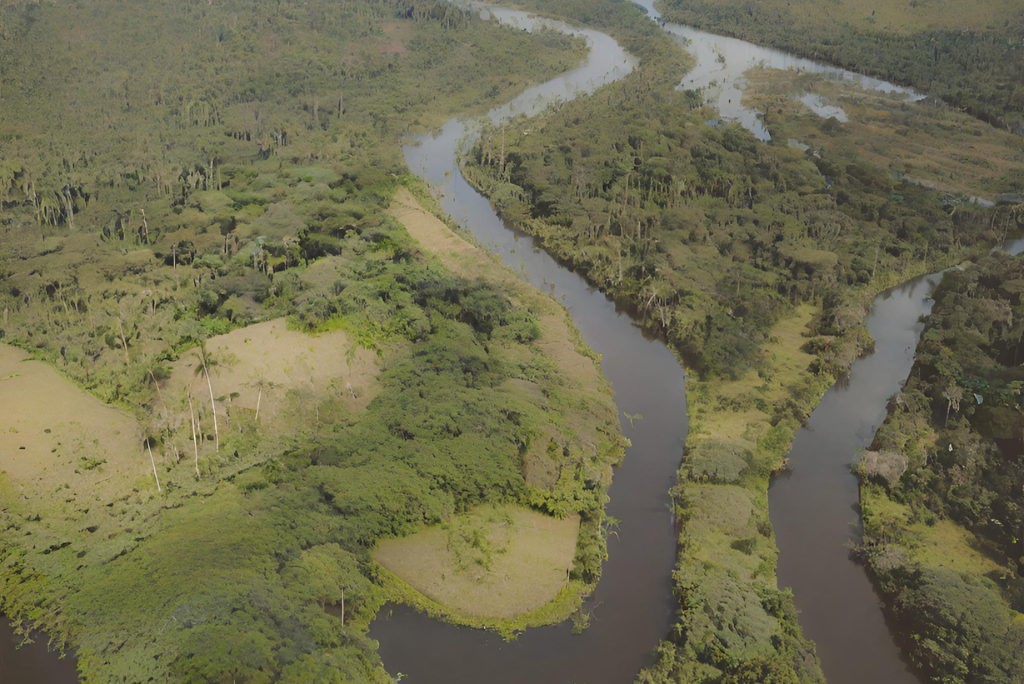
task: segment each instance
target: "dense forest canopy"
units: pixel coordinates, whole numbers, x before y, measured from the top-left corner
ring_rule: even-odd
[[[739,37],[913,87],[1002,128],[1024,133],[1024,10],[1017,3],[992,0],[966,3],[955,0],[888,2],[849,0],[823,3],[812,0],[664,0],[664,16],[669,20]]]
[[[75,648],[84,681],[390,682],[364,631],[390,590],[368,553],[381,537],[409,534],[481,503],[514,503],[559,516],[583,516],[571,581],[592,587],[604,556],[603,493],[624,444],[607,387],[571,376],[539,345],[565,311],[539,293],[527,294],[491,279],[456,275],[416,242],[387,211],[396,190],[411,183],[401,157],[399,136],[483,107],[578,64],[584,45],[557,33],[508,30],[444,2],[111,2],[89,0],[77,3],[6,3],[0,18],[0,336],[128,415],[138,426],[120,435],[146,454],[145,468],[123,472],[103,443],[55,443],[48,472],[22,477],[8,463],[0,477],[0,609],[24,628],[44,628],[58,647]],[[220,342],[229,331],[286,317],[290,330],[321,336],[349,366],[333,378],[311,363],[298,383],[283,384],[256,373],[234,392],[220,381],[243,363]],[[240,391],[260,396],[255,406],[241,406]],[[42,414],[45,397],[25,397]],[[292,353],[270,363],[293,364]]]
[[[1016,682],[1024,665],[1024,586],[1019,575],[1024,561],[1024,410],[1021,404],[1022,375],[1019,352],[1024,308],[1021,301],[1024,265],[1019,258],[996,253],[973,266],[948,272],[934,294],[935,304],[925,326],[914,369],[904,387],[890,402],[890,413],[860,467],[866,482],[867,545],[862,549],[899,619],[911,636],[909,652],[935,682]],[[922,553],[937,530],[950,522],[970,530],[969,542],[943,546],[944,559],[969,556],[971,547],[996,561],[957,570]]]
[[[667,56],[656,66],[646,64],[636,79],[629,79],[594,97],[565,104],[537,122],[525,122],[505,133],[505,157],[500,157],[501,130],[486,130],[471,151],[469,172],[485,186],[502,214],[541,235],[548,247],[570,261],[594,282],[637,305],[645,320],[662,331],[692,365],[707,376],[734,376],[757,362],[757,349],[771,326],[798,302],[820,299],[832,310],[821,331],[836,335],[860,322],[840,305],[856,289],[905,270],[931,255],[940,257],[978,240],[990,225],[986,216],[967,207],[950,215],[938,194],[894,178],[890,173],[855,157],[760,144],[736,123],[719,129],[700,125],[714,114],[702,108],[699,94],[672,90],[683,62]]]

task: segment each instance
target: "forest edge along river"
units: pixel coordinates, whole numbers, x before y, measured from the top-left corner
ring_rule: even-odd
[[[529,237],[504,224],[481,195],[463,179],[456,160],[467,126],[454,119],[433,136],[424,136],[404,150],[411,169],[440,190],[443,209],[513,267],[521,267],[530,282],[551,291],[565,303],[588,344],[602,356],[602,367],[612,384],[620,411],[640,411],[645,419],[638,430],[624,428],[633,443],[610,488],[609,515],[622,520],[619,538],[609,539],[609,555],[600,584],[584,609],[594,609],[595,623],[580,636],[571,635],[567,624],[528,631],[512,643],[503,643],[498,636],[438,622],[405,606],[388,607],[371,628],[388,671],[407,674],[412,682],[575,682],[594,684],[632,681],[669,627],[663,600],[673,562],[664,558],[664,543],[651,529],[672,537],[666,490],[671,483],[685,437],[685,399],[663,398],[664,391],[674,394],[681,377],[678,362],[665,360],[664,374],[649,376],[650,352],[657,348],[658,366],[669,350],[645,337],[623,313],[580,278],[566,272]],[[808,637],[817,641],[827,679],[834,684],[875,681],[893,684],[919,681],[901,658],[866,573],[848,557],[847,542],[854,537],[859,519],[857,484],[850,467],[858,448],[868,444],[885,413],[886,400],[909,371],[920,330],[919,317],[930,309],[929,291],[942,275],[935,274],[913,280],[877,296],[868,324],[878,343],[874,354],[858,361],[847,381],[829,390],[807,428],[798,433],[791,456],[794,464],[816,456],[815,466],[826,474],[816,479],[791,472],[773,485],[770,495],[771,514],[781,546],[779,586],[793,588],[798,608],[810,610],[801,620]],[[737,40],[660,22],[665,30],[688,42],[699,62],[680,87],[706,86],[717,79],[710,99],[725,119],[736,120],[762,140],[771,139],[756,113],[741,107],[741,73],[756,65],[815,72],[877,90],[905,94],[911,102],[922,98],[911,90]],[[834,419],[849,416],[845,430],[835,432],[824,453],[818,453],[815,428]],[[491,112],[492,122],[525,111],[514,105]],[[782,498],[799,503],[813,502],[809,508],[774,510]],[[804,103],[822,117],[836,113],[823,102]],[[655,21],[659,18],[650,0],[639,3]],[[637,608],[649,605],[646,621],[636,622]],[[663,415],[666,405],[679,407],[677,416]],[[539,105],[533,94],[516,100]],[[812,508],[824,501],[821,517]],[[588,61],[574,76],[595,65]],[[890,382],[876,383],[879,374]]]
[[[668,632],[673,615],[671,572],[675,559],[675,533],[668,497],[681,457],[686,431],[684,373],[667,346],[645,335],[628,315],[579,276],[561,266],[528,237],[511,229],[497,216],[486,199],[464,181],[456,159],[470,126],[454,119],[435,134],[422,137],[404,149],[409,167],[441,192],[441,207],[516,270],[521,270],[528,281],[565,304],[588,345],[602,355],[602,369],[613,385],[619,410],[644,416],[634,430],[623,420],[623,430],[633,443],[611,484],[608,514],[621,521],[618,535],[609,539],[609,552],[600,583],[583,608],[593,614],[589,629],[575,636],[569,623],[529,630],[512,642],[505,642],[498,634],[444,624],[404,606],[386,606],[371,627],[371,636],[379,641],[381,658],[389,672],[406,674],[410,682],[630,682],[641,668],[653,661],[653,648]],[[567,99],[628,74],[634,61],[613,39],[596,31],[572,29],[564,24],[494,8],[495,17],[532,29],[542,25],[585,35],[592,48],[582,67],[530,91],[488,115],[492,121],[524,113],[536,113],[554,98]]]
[[[623,430],[633,443],[611,486],[608,513],[623,522],[610,540],[602,580],[583,608],[592,613],[591,626],[580,635],[573,635],[568,623],[529,630],[511,643],[494,633],[449,625],[400,605],[386,605],[370,628],[388,672],[406,674],[409,682],[539,682],[591,684],[630,683],[642,667],[652,662],[654,647],[669,632],[675,610],[670,577],[675,560],[675,530],[669,495],[681,457],[687,429],[683,370],[667,346],[643,332],[621,308],[539,248],[532,239],[507,226],[459,173],[457,158],[472,125],[455,118],[432,135],[423,136],[404,148],[409,168],[439,190],[443,209],[537,287],[549,292],[566,306],[590,347],[602,355],[602,368],[614,388],[619,410],[644,416],[635,429],[624,422]],[[845,544],[858,533],[857,484],[849,468],[858,448],[868,444],[885,414],[885,403],[909,372],[920,329],[918,318],[930,309],[929,289],[942,275],[933,273],[879,294],[873,304],[867,326],[877,342],[874,353],[855,362],[848,381],[830,389],[792,445],[792,470],[774,482],[770,491],[770,511],[780,549],[778,584],[793,588],[806,636],[816,641],[826,676],[832,684],[874,681],[893,684],[918,680],[900,659],[865,571],[849,559]],[[740,104],[742,71],[757,64],[816,71],[888,91],[904,89],[740,41],[665,23],[663,29],[690,42],[698,62],[680,87],[699,87],[698,74],[713,72],[722,118],[737,120],[763,140],[770,139],[760,120]],[[556,99],[566,100],[628,75],[635,61],[610,36],[494,6],[480,12],[528,30],[544,26],[586,37],[592,49],[581,67],[528,91],[488,115],[492,122],[521,114],[534,115]],[[58,661],[42,639],[15,652],[16,638],[5,621],[0,621],[0,682],[14,684],[75,682],[73,658]],[[725,69],[731,55],[745,65],[738,73]],[[639,3],[656,20],[651,0]]]

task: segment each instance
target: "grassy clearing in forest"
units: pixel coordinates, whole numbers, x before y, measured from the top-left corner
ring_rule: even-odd
[[[715,392],[721,399],[741,401],[758,393],[767,401],[771,402],[784,398],[787,385],[799,379],[801,373],[806,371],[816,357],[802,349],[806,343],[809,327],[817,310],[812,304],[802,304],[797,307],[791,315],[777,322],[771,330],[768,341],[761,350],[768,363],[765,370],[748,369],[738,380],[717,382]]]
[[[976,535],[948,518],[941,518],[924,521],[909,506],[890,499],[883,488],[876,484],[863,482],[860,489],[861,507],[865,528],[869,535],[881,536],[899,529],[899,547],[907,553],[906,561],[928,571],[940,571],[971,575],[983,586],[989,587],[994,596],[1002,597],[1000,588],[987,581],[996,576],[1007,576],[1008,569],[980,550],[980,542]]]
[[[290,406],[303,404],[302,400],[327,392],[344,399],[351,410],[362,411],[380,390],[377,356],[370,350],[356,346],[343,330],[334,330],[315,336],[288,329],[285,319],[279,318],[243,328],[209,339],[206,343],[209,358],[217,363],[209,368],[214,395],[220,400],[218,412],[254,415],[259,401],[261,423],[275,420]],[[202,406],[207,407],[209,392],[197,352],[183,355],[176,363],[167,390],[180,395],[187,386]]]
[[[468,513],[454,517],[449,521],[404,538],[385,540],[372,556],[388,570],[428,598],[457,613],[480,618],[511,618],[536,610],[554,599],[568,583],[568,574],[575,552],[579,528],[579,516],[559,519],[516,506],[481,506]]]
[[[917,546],[913,549],[912,559],[922,565],[983,576],[993,572],[1006,572],[1003,567],[979,551],[974,535],[962,527],[949,520],[938,520],[932,527],[922,523],[913,525],[908,530],[916,538]]]
[[[802,349],[808,340],[808,328],[816,313],[814,305],[804,304],[797,307],[793,314],[781,320],[772,328],[768,341],[760,350],[767,364],[760,370],[749,369],[737,380],[717,380],[712,383],[700,383],[700,388],[691,400],[691,412],[698,420],[699,430],[690,429],[693,438],[715,439],[733,443],[744,449],[755,449],[757,440],[770,426],[772,408],[776,402],[784,400],[792,387],[804,377],[815,357]]]
[[[135,420],[77,387],[51,367],[30,358],[25,351],[0,343],[0,469],[16,482],[43,490],[68,489],[68,497],[114,491],[147,476],[150,466],[143,453],[142,440]]]

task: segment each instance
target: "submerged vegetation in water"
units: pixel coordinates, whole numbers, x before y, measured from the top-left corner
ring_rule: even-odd
[[[483,503],[518,503],[555,516],[581,515],[584,520],[571,577],[578,592],[592,585],[600,571],[604,490],[623,445],[610,395],[591,359],[581,359],[593,375],[572,378],[543,343],[554,335],[576,355],[564,311],[542,294],[515,292],[496,278],[497,268],[457,273],[429,253],[387,210],[405,177],[398,136],[511,94],[579,63],[582,43],[555,33],[506,30],[444,2],[158,2],[140,8],[94,0],[67,7],[28,2],[3,7],[0,136],[0,339],[19,346],[125,413],[121,437],[138,446],[130,458],[91,462],[55,483],[18,477],[17,451],[0,459],[0,609],[24,628],[44,628],[59,648],[74,647],[84,681],[389,682],[365,629],[389,590],[370,553],[378,539],[411,533]],[[268,359],[231,346],[257,343],[238,328],[273,319],[258,332],[287,338],[295,347]],[[324,345],[336,345],[341,363],[318,363]],[[331,337],[304,349],[307,333]],[[293,331],[272,333],[283,318]]]

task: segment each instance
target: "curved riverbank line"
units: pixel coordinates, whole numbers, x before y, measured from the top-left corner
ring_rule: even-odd
[[[512,642],[505,642],[498,634],[443,624],[404,606],[387,606],[371,627],[370,635],[379,641],[381,658],[390,672],[406,674],[417,682],[585,682],[593,684],[630,682],[652,659],[652,650],[671,625],[675,603],[671,591],[671,572],[675,559],[675,535],[668,491],[673,486],[686,434],[685,375],[667,346],[646,336],[613,302],[538,248],[532,239],[511,229],[494,213],[487,200],[467,183],[458,169],[457,156],[468,129],[466,123],[453,119],[434,135],[422,137],[404,149],[409,167],[441,192],[442,209],[471,231],[478,241],[500,255],[506,264],[522,272],[529,283],[550,293],[568,309],[588,345],[602,356],[602,369],[613,386],[620,411],[644,416],[632,429],[624,418],[621,427],[633,443],[613,481],[607,513],[621,522],[617,533],[608,540],[608,556],[598,588],[582,607],[591,624],[581,635],[574,635],[569,623],[529,630]],[[532,90],[488,115],[495,122],[511,115],[536,113],[554,98],[570,97],[626,75],[634,62],[613,39],[596,31],[573,29],[561,23],[533,18],[523,13],[493,9],[493,13],[504,22],[513,17],[524,27],[547,26],[584,33],[593,46],[589,58],[579,69]]]
[[[634,678],[637,667],[616,669],[621,661],[644,664],[643,649],[651,650],[666,633],[654,634],[644,646],[630,631],[604,655],[604,637],[593,634],[594,626],[574,641],[560,641],[568,626],[535,630],[504,646],[487,635],[438,624],[405,608],[396,608],[389,618],[376,623],[371,634],[381,640],[381,655],[390,670],[411,674],[421,681],[543,681],[623,682]],[[867,576],[847,556],[846,543],[859,519],[856,513],[856,481],[830,480],[824,496],[830,500],[819,517],[813,505],[779,526],[789,526],[779,535],[787,540],[817,523],[832,524],[823,536],[805,538],[810,547],[823,546],[823,557],[854,579],[835,581],[815,558],[802,561],[817,568],[808,584],[790,572],[792,550],[780,542],[786,570],[780,570],[778,586],[795,588],[798,608],[804,605],[809,590],[821,590],[822,596],[815,599],[831,623],[849,623],[849,629],[829,631],[811,619],[806,635],[819,641],[819,652],[830,681],[917,682],[901,658]],[[595,326],[602,324],[601,312],[587,310],[564,270],[534,249],[534,242],[497,218],[486,200],[469,187],[453,160],[462,147],[466,125],[452,120],[436,135],[406,149],[408,165],[441,191],[443,208],[513,266],[520,266],[530,280],[562,297],[590,345],[604,356],[604,368],[612,381],[622,411],[633,411],[629,395],[636,380],[606,346]],[[742,68],[729,76],[737,97],[720,97],[718,102],[723,118],[736,119],[763,140],[769,139],[755,113],[746,116],[740,102],[740,74],[756,64],[785,69],[804,69],[886,92],[899,92],[913,100],[921,97],[897,86],[729,39],[734,44],[728,48]],[[882,322],[894,329],[893,339],[912,360],[918,316],[922,313],[913,298],[925,301],[927,276],[880,295],[868,324],[873,334]],[[608,568],[591,604],[601,604],[595,615],[617,620],[620,614],[606,607],[618,592],[642,586],[643,578],[615,574],[618,541],[612,541]],[[717,37],[662,23],[664,30],[688,41],[698,57],[697,72],[714,74],[717,56],[724,50]],[[870,386],[851,416],[866,414],[868,423],[851,426],[853,437],[870,442],[874,426],[869,417],[883,412],[889,392]],[[837,454],[832,461],[815,452],[816,465],[833,474],[830,467],[849,477],[848,465],[857,447],[848,440],[825,447]],[[642,494],[621,485],[631,475],[635,448],[616,477],[609,512],[619,518],[618,508],[639,505],[620,498]],[[906,373],[888,345],[876,357],[877,373],[896,384]],[[817,487],[821,482],[806,484],[794,475],[773,486],[772,507],[784,482],[790,481],[802,487]],[[624,425],[627,436],[662,427],[651,423],[647,411],[641,411],[644,421],[635,432]],[[849,647],[845,640],[851,630],[867,650]],[[794,446],[793,459],[801,458],[806,429]],[[826,403],[849,386],[844,381],[826,395]],[[622,529],[626,539],[636,529],[626,517]],[[838,603],[836,597],[845,593],[849,582],[852,598]],[[641,557],[648,557],[659,550],[642,546]],[[854,662],[834,654],[853,654],[865,662]],[[651,491],[651,501],[664,500],[663,491]],[[653,18],[658,19],[650,3],[641,3]],[[794,500],[804,496],[804,489],[787,495]],[[623,348],[625,356],[637,359],[637,353]],[[813,491],[807,498],[820,501],[819,493]],[[821,116],[836,114],[819,106]],[[648,388],[655,395],[660,389],[656,383]],[[502,115],[492,114],[491,121],[501,121]],[[881,328],[876,335],[889,342]],[[646,520],[658,521],[653,511]],[[846,499],[845,486],[853,493]]]

